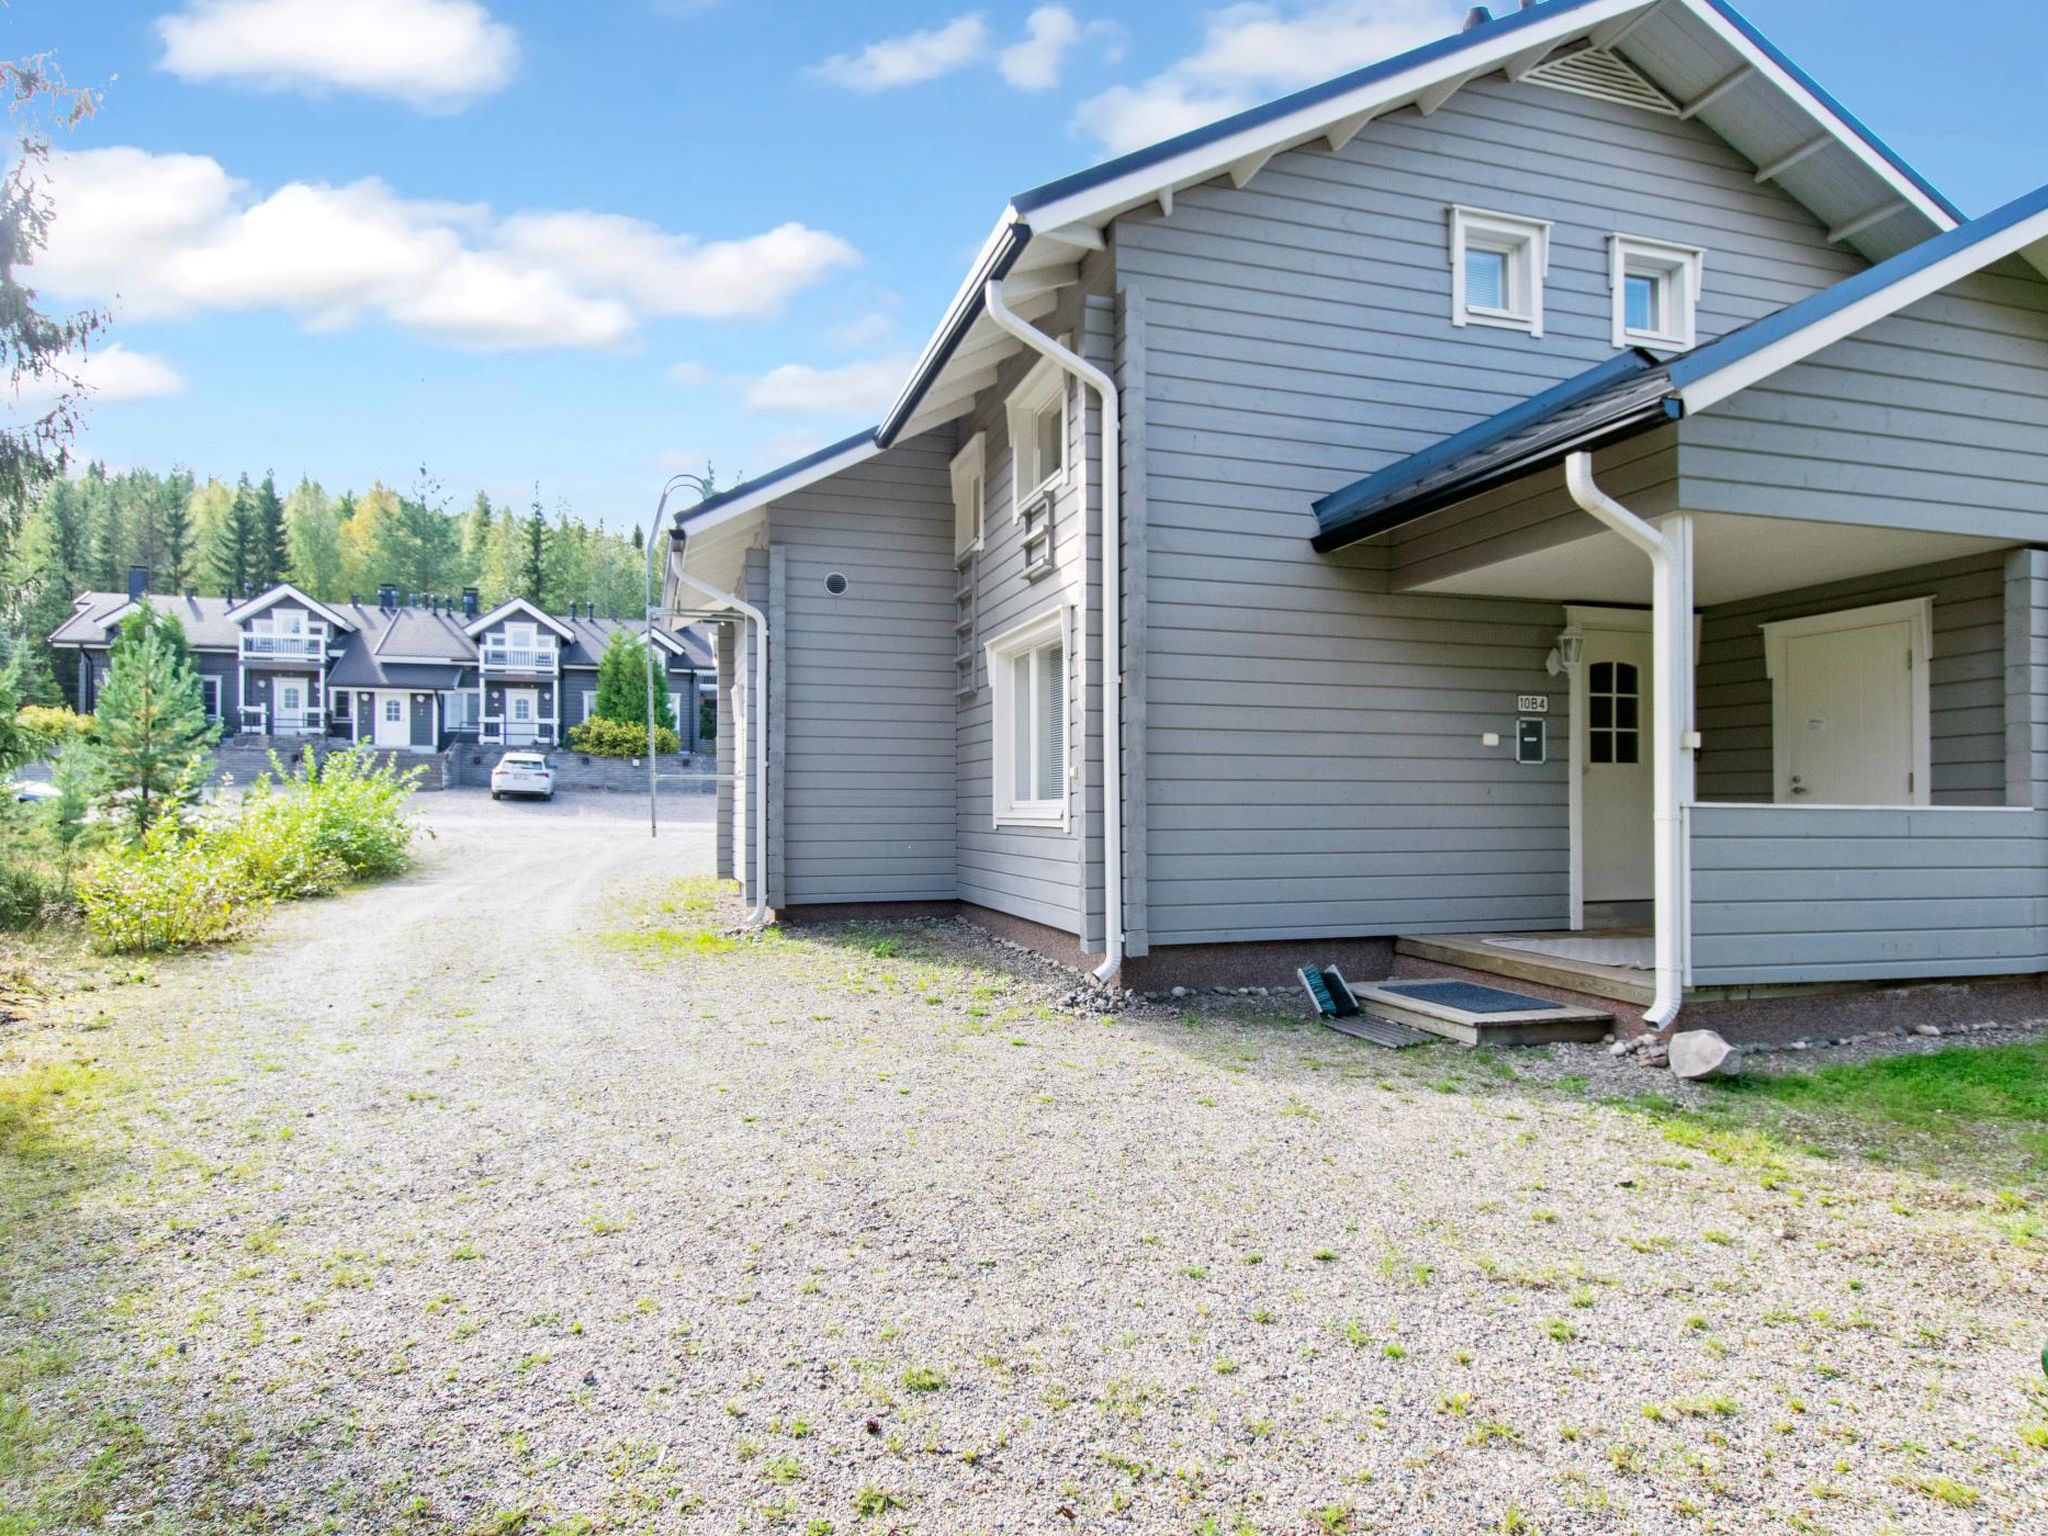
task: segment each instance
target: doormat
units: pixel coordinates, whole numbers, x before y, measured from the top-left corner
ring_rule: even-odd
[[[1458,980],[1420,980],[1378,983],[1372,991],[1394,998],[1407,998],[1475,1015],[1498,1015],[1556,1011],[1560,1006],[1550,1000],[1522,995],[1496,988]]]

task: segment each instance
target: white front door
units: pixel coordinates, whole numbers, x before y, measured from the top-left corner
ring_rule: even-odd
[[[538,689],[507,688],[506,693],[506,740],[508,744],[522,745],[531,744],[538,740]]]
[[[1582,896],[1585,903],[1642,902],[1654,898],[1654,797],[1652,719],[1652,638],[1648,630],[1587,628],[1579,677],[1583,691],[1575,723],[1575,761],[1580,777],[1582,844]]]
[[[286,676],[277,678],[274,684],[277,716],[273,731],[278,734],[302,733],[312,728],[307,724],[308,713],[313,707],[315,683],[312,679]]]
[[[379,692],[375,697],[374,744],[379,747],[401,749],[410,748],[411,742],[407,695],[400,693]]]
[[[1926,804],[1929,800],[1926,690],[1929,604],[1894,604],[1766,626],[1766,645],[1772,679],[1775,797],[1778,803],[1857,806]]]

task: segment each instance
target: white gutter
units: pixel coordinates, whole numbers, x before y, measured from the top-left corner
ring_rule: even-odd
[[[989,281],[984,289],[985,311],[992,322],[1097,392],[1101,403],[1102,504],[1101,573],[1103,650],[1101,660],[1104,782],[1103,807],[1105,958],[1094,974],[1104,985],[1113,982],[1123,966],[1125,939],[1124,920],[1122,726],[1123,662],[1120,601],[1122,528],[1119,495],[1120,431],[1119,398],[1116,386],[1106,373],[1017,317],[1004,302],[1000,280]],[[1080,462],[1080,496],[1085,524],[1089,477],[1085,452]]]
[[[754,730],[756,792],[748,801],[753,813],[756,848],[755,904],[751,919],[756,924],[765,923],[767,911],[768,839],[767,802],[768,798],[767,725],[769,715],[767,683],[768,620],[760,610],[732,594],[720,590],[686,572],[687,545],[685,541],[670,564],[670,573],[678,583],[691,587],[720,605],[738,611],[754,625],[752,706],[759,712],[758,726]]]
[[[1683,513],[1673,518],[1668,532],[1645,521],[1598,488],[1591,454],[1580,450],[1566,458],[1566,480],[1571,495],[1578,507],[1649,555],[1652,565],[1655,976],[1655,997],[1644,1019],[1661,1031],[1675,1022],[1683,1002],[1685,978],[1685,862],[1683,804],[1689,799],[1693,742],[1690,721],[1690,651],[1692,635],[1691,522]]]

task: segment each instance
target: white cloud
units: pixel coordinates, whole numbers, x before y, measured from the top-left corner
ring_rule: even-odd
[[[39,416],[52,408],[63,394],[75,392],[84,395],[81,405],[110,404],[166,397],[182,393],[187,381],[168,360],[157,354],[134,352],[118,341],[107,346],[53,360],[52,370],[38,377],[24,377],[12,394],[13,411],[8,414],[22,417]]]
[[[875,415],[892,402],[915,363],[909,357],[891,357],[822,369],[800,364],[783,365],[753,381],[743,400],[749,410],[766,414],[848,417]]]
[[[1061,5],[1045,5],[1033,11],[1027,20],[1027,38],[1002,50],[997,64],[1005,80],[1015,88],[1042,92],[1058,86],[1067,51],[1081,38],[1083,29],[1072,11]]]
[[[1453,0],[1329,0],[1305,6],[1258,2],[1224,7],[1206,16],[1202,48],[1147,81],[1107,91],[1082,104],[1076,121],[1114,154],[1140,148],[1289,92],[1416,47],[1454,31],[1463,6]]]
[[[484,206],[406,199],[375,178],[339,187],[294,181],[261,198],[210,158],[120,147],[58,156],[46,184],[56,214],[47,248],[35,263],[39,282],[54,293],[115,301],[130,318],[173,318],[211,310],[281,309],[299,316],[310,329],[336,329],[376,316],[472,348],[609,347],[629,341],[641,319],[660,316],[731,318],[774,314],[798,292],[859,257],[838,237],[792,223],[743,240],[704,242],[622,216],[585,212],[516,214],[499,222]]]
[[[693,361],[682,361],[669,366],[668,375],[671,382],[683,388],[699,388],[709,383],[713,377],[711,371],[704,363]]]
[[[895,333],[896,321],[893,315],[878,310],[829,328],[825,337],[834,347],[849,351],[857,351],[876,346],[888,340]]]
[[[814,67],[812,72],[847,89],[870,93],[921,83],[957,71],[986,57],[991,43],[987,21],[978,13],[959,17],[943,26],[875,42],[856,54],[838,55]]]
[[[234,81],[272,90],[338,88],[394,97],[428,109],[452,107],[507,84],[517,67],[520,46],[514,29],[496,21],[478,0],[187,0],[183,11],[160,18],[156,26],[164,47],[159,66],[187,81]]]

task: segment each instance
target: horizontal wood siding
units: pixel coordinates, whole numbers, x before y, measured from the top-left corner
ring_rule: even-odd
[[[1016,521],[1006,402],[1039,360],[1035,352],[1010,358],[973,413],[957,424],[959,443],[985,432],[987,491],[984,543],[968,574],[975,590],[975,688],[956,700],[956,749],[958,880],[960,899],[1074,934],[1099,951],[1102,931],[1100,856],[1100,612],[1099,607],[1100,421],[1092,394],[1069,383],[1069,474],[1055,501],[1052,570],[1032,580],[1025,577],[1020,524]],[[995,826],[992,691],[982,649],[992,637],[1059,606],[1069,609],[1072,627],[1067,656],[1070,760],[1079,775],[1068,784],[1070,826]],[[1108,286],[1107,261],[1098,257],[1055,313],[1036,322],[1037,328],[1066,342],[1103,366],[1112,361],[1111,312],[1090,304],[1090,295]],[[1088,466],[1089,503],[1084,516],[1079,465]]]
[[[2033,541],[2048,540],[2048,282],[2015,258],[1978,274],[1688,420],[1681,437],[1681,495],[1688,508],[1950,532]]]
[[[780,785],[781,898],[791,904],[951,899],[955,888],[952,510],[948,479],[951,433],[927,434],[773,505],[769,527],[779,572],[774,586],[782,612],[774,652],[781,692],[778,698]],[[846,591],[834,596],[825,585],[833,573],[846,577]]]
[[[2025,810],[1915,809],[1699,806],[1690,810],[1693,983],[1704,986],[2032,973],[2044,969],[2044,924],[2048,924],[2048,813]]]
[[[1699,326],[1703,340],[1758,318],[1860,269],[1807,215],[1702,126],[1496,78],[1473,83],[1429,119],[1407,110],[1372,125],[1339,155],[1308,148],[1279,156],[1242,190],[1218,183],[1179,194],[1171,216],[1131,215],[1116,225],[1117,280],[1146,306],[1146,911],[1152,944],[1562,926],[1569,920],[1565,691],[1543,666],[1564,619],[1560,606],[1397,591],[1468,563],[1469,514],[1443,513],[1404,535],[1325,558],[1312,554],[1313,500],[1612,356],[1607,236],[1620,232],[1708,247]],[[1456,202],[1555,221],[1544,336],[1452,325],[1447,209]],[[1512,749],[1517,694],[1550,696],[1555,762],[1518,768]],[[1476,510],[1538,530],[1576,516],[1548,486]],[[1630,453],[1626,485],[1673,501],[1669,434]]]
[[[1766,673],[1763,624],[1931,595],[1934,599],[1934,653],[1929,678],[1934,802],[1939,805],[2006,805],[2006,692],[2005,555],[1993,554],[1710,608],[1702,614],[1696,697],[1697,723],[1704,740],[1697,767],[1698,798],[1709,801],[1769,803],[1774,795],[1772,684]]]

